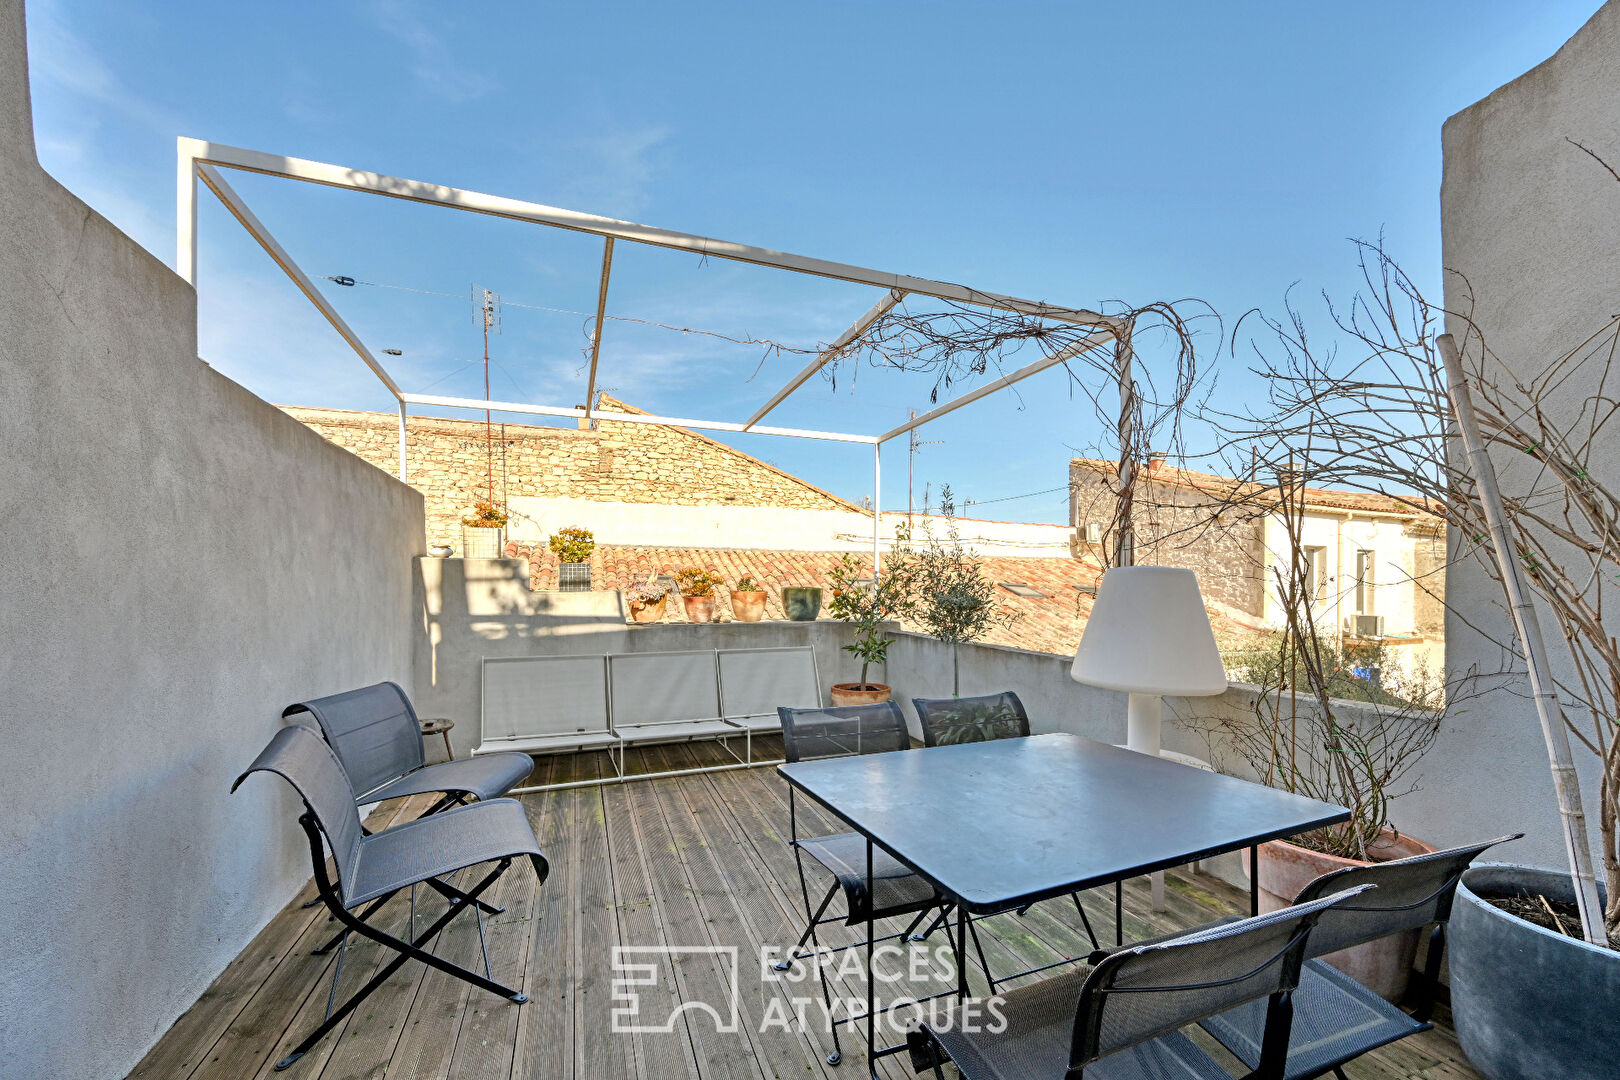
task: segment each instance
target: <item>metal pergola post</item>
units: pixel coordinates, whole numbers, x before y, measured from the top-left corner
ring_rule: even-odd
[[[407,439],[407,403],[401,398],[398,403],[399,423],[398,427],[399,447],[399,479],[403,482],[408,482]]]
[[[881,539],[881,459],[882,443],[878,442],[873,444],[873,468],[874,472],[873,489],[873,534],[872,555],[874,588],[881,569],[880,545]]]

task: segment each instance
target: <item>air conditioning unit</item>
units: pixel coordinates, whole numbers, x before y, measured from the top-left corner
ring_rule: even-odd
[[[1347,628],[1354,636],[1366,638],[1380,638],[1384,636],[1384,616],[1378,615],[1356,614],[1346,621],[1350,624]]]
[[[1079,530],[1081,542],[1091,544],[1100,544],[1103,538],[1104,526],[1100,523],[1093,522],[1082,525]]]

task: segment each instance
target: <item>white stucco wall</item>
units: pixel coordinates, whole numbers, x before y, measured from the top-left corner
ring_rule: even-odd
[[[309,876],[307,847],[285,788],[260,778],[232,797],[227,788],[275,730],[285,703],[385,678],[410,681],[410,558],[423,548],[421,496],[274,409],[197,360],[194,290],[40,170],[34,156],[20,0],[0,2],[0,587],[0,875],[9,896],[0,913],[0,1076],[12,1080],[110,1080],[124,1075]]]
[[[1620,184],[1566,139],[1580,140],[1620,169],[1620,3],[1610,0],[1553,58],[1446,121],[1443,138],[1445,165],[1441,200],[1445,266],[1462,274],[1447,277],[1446,307],[1464,310],[1471,287],[1475,315],[1494,351],[1526,379],[1620,312]],[[1549,867],[1565,866],[1553,792],[1537,720],[1521,680],[1518,696],[1501,692],[1471,705],[1464,730],[1436,750],[1447,771],[1416,798],[1435,813],[1469,821],[1468,835],[1481,836],[1521,829],[1531,834],[1502,857]],[[1504,638],[1512,636],[1498,590],[1475,561],[1450,562],[1447,596],[1459,613],[1447,616],[1448,668],[1494,671],[1503,663],[1498,651],[1472,625]],[[1595,837],[1597,808],[1594,757],[1576,747],[1578,764],[1585,774],[1585,798]],[[1612,437],[1593,460],[1613,485],[1620,446]],[[1512,490],[1516,473],[1529,459],[1509,453],[1497,459],[1505,490]],[[1436,843],[1465,839],[1461,830],[1426,837]],[[1567,387],[1570,398],[1592,391],[1599,370],[1584,387]],[[1461,339],[1462,326],[1448,327]]]
[[[1356,613],[1355,576],[1357,551],[1373,551],[1373,572],[1367,614],[1383,615],[1386,634],[1410,634],[1416,625],[1414,605],[1415,588],[1412,579],[1417,538],[1410,534],[1405,520],[1307,511],[1301,523],[1301,546],[1324,548],[1328,577],[1318,610],[1323,627],[1339,631],[1346,629],[1348,619]],[[1271,624],[1280,626],[1285,618],[1272,568],[1279,565],[1286,574],[1291,546],[1287,530],[1281,519],[1271,515],[1264,522],[1267,583],[1265,617]]]
[[[560,527],[579,526],[592,530],[599,544],[799,551],[870,551],[873,531],[871,516],[850,511],[714,505],[690,506],[610,502],[516,495],[510,499],[509,539],[525,543],[542,542]],[[1069,558],[1072,529],[1068,526],[958,518],[956,524],[965,546],[983,556]],[[907,514],[884,512],[879,534],[885,550],[893,539],[897,528],[907,523]],[[916,514],[913,528],[919,538],[926,522],[941,539],[948,528],[943,518]]]

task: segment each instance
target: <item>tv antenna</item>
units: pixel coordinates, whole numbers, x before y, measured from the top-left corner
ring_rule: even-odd
[[[944,440],[924,441],[919,440],[916,426],[909,431],[908,460],[908,528],[914,515],[914,467],[916,455],[920,447],[930,445],[941,445]],[[910,419],[916,419],[916,409],[910,409]],[[927,511],[927,497],[925,493],[925,514]]]
[[[483,343],[483,367],[486,403],[491,400],[489,337],[492,330],[498,335],[501,331],[501,300],[499,294],[474,283],[471,287],[471,297],[474,307],[474,319],[482,323]],[[486,477],[488,502],[492,507],[495,503],[493,492],[493,439],[492,418],[490,410],[486,408]]]

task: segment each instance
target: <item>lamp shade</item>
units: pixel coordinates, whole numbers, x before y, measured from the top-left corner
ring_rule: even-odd
[[[1181,696],[1207,696],[1224,692],[1228,684],[1195,574],[1189,570],[1148,566],[1115,567],[1105,572],[1070,673],[1075,681],[1118,691]]]

